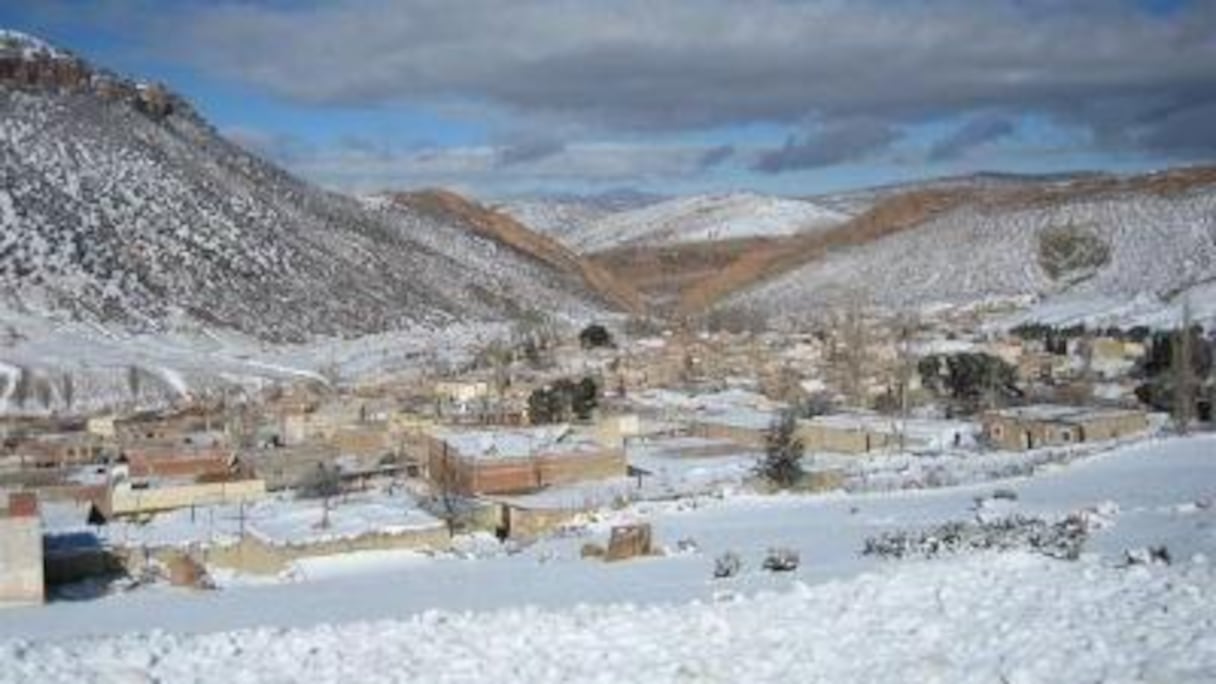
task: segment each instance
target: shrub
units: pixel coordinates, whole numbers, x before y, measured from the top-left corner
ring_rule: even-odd
[[[766,437],[766,451],[757,468],[759,474],[769,482],[777,487],[788,488],[797,483],[803,475],[801,461],[804,449],[802,442],[795,436],[796,422],[793,411],[783,411],[773,422]]]
[[[736,576],[742,571],[742,560],[737,554],[731,551],[728,551],[715,559],[714,571],[713,575],[715,579],[723,579]]]
[[[1102,267],[1109,263],[1111,251],[1109,245],[1091,231],[1081,226],[1069,224],[1067,225],[1047,228],[1039,234],[1039,263],[1046,274],[1053,280],[1084,274]]]

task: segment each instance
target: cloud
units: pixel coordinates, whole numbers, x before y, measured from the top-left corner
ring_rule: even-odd
[[[933,145],[928,154],[930,161],[949,161],[957,159],[975,147],[1010,136],[1016,131],[1016,126],[1007,118],[996,116],[982,116],[970,120],[951,134]]]
[[[812,135],[802,140],[790,136],[781,147],[762,153],[752,166],[753,170],[771,174],[827,166],[859,160],[870,154],[885,148],[901,136],[890,124],[870,118],[859,119],[831,122],[821,127]]]
[[[464,188],[482,195],[498,195],[530,191],[538,187],[606,188],[635,183],[652,184],[662,180],[691,178],[701,171],[701,161],[712,148],[701,146],[669,146],[640,143],[582,143],[565,146],[560,152],[508,166],[502,165],[502,149],[490,146],[379,150],[374,154],[341,140],[331,145],[312,147],[307,155],[297,155],[284,164],[293,173],[330,188],[356,193],[384,190],[397,190],[436,185]],[[260,153],[262,148],[255,145],[250,148]]]
[[[222,136],[249,152],[280,164],[290,165],[299,161],[310,158],[316,154],[316,148],[303,139],[293,135],[266,131],[248,127],[233,126],[220,130]]]
[[[497,164],[501,167],[505,167],[537,161],[559,154],[565,150],[565,144],[559,141],[536,139],[501,147],[497,151]]]
[[[809,119],[827,122],[870,116],[899,126],[993,109],[1047,115],[1096,130],[1118,125],[1100,104],[1132,95],[1135,122],[1182,98],[1216,97],[1216,4],[1195,2],[1166,13],[1149,13],[1135,3],[1089,0],[1062,3],[1031,0],[886,2],[882,0],[823,0],[816,2],[706,0],[684,3],[517,0],[506,13],[497,0],[334,0],[323,4],[208,2],[174,18],[173,40],[160,46],[162,53],[296,101],[347,106],[393,103],[474,104],[469,110],[521,120],[571,122],[620,131],[676,131],[753,123],[795,126]],[[1181,119],[1166,117],[1141,125],[1183,129],[1139,139],[1171,141],[1170,150],[1187,151],[1185,133],[1193,132]],[[794,144],[788,154],[815,162],[819,145]]]
[[[736,150],[733,145],[723,145],[709,148],[703,153],[698,161],[699,168],[706,170],[719,166],[730,158],[735,154]]]

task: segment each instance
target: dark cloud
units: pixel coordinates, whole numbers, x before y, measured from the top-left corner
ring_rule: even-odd
[[[981,116],[970,120],[950,135],[934,144],[929,152],[929,160],[934,161],[948,161],[957,159],[973,148],[991,142],[1010,136],[1016,131],[1016,126],[1007,118],[996,116]]]
[[[1043,114],[1096,130],[1141,119],[1183,96],[1205,100],[1216,95],[1216,3],[1194,2],[1166,14],[1152,14],[1133,2],[1012,0],[977,3],[967,0],[897,3],[874,0],[799,2],[777,0],[656,3],[645,0],[576,3],[553,0],[516,0],[508,13],[497,0],[336,0],[298,5],[213,2],[174,18],[173,40],[161,46],[163,53],[302,102],[347,105],[386,103],[482,103],[485,115],[531,121],[537,127],[556,120],[613,130],[678,130],[756,123],[795,125],[810,118],[827,122],[870,116],[899,125],[990,110]],[[1167,116],[1143,125],[1162,129],[1139,139],[1182,150],[1192,130],[1185,116]],[[1112,122],[1105,103],[1131,97],[1132,118]],[[792,144],[788,154],[817,162],[823,143]]]
[[[732,145],[721,145],[707,150],[703,153],[698,161],[699,168],[704,170],[716,167],[728,160],[735,154],[735,147]]]
[[[861,159],[872,153],[883,149],[898,139],[899,134],[890,124],[868,118],[832,122],[819,128],[815,133],[802,140],[790,136],[781,147],[762,153],[752,166],[754,170],[770,174],[832,165]]]

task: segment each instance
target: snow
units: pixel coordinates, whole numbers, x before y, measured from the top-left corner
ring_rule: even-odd
[[[432,436],[446,443],[464,457],[480,460],[515,459],[526,458],[544,454],[568,454],[598,452],[603,449],[595,440],[575,433],[568,424],[536,427],[486,430],[460,430],[448,429],[436,430]]]
[[[720,195],[697,195],[676,198],[630,211],[614,213],[569,232],[563,237],[573,247],[583,253],[627,246],[645,245],[649,246],[753,237],[777,237],[830,228],[846,221],[849,216],[807,201],[745,193],[731,193]]]
[[[19,50],[22,58],[29,59],[39,56],[45,56],[53,58],[65,57],[64,53],[42,40],[33,36],[15,30],[0,28],[0,54],[10,50]]]
[[[576,606],[559,610],[509,609],[485,615],[429,611],[405,621],[363,622],[288,630],[262,629],[187,636],[159,632],[62,643],[10,641],[0,645],[1,681],[491,681],[520,682],[617,681],[1009,681],[1209,681],[1216,670],[1216,610],[1208,599],[1216,586],[1216,573],[1204,562],[1176,568],[1140,567],[1119,570],[1091,562],[1065,563],[1017,554],[978,557],[954,564],[922,563],[890,568],[849,581],[811,587],[798,583],[787,593],[731,601],[726,580],[721,601],[673,606]]]
[[[853,248],[839,250],[731,297],[726,303],[791,320],[812,315],[861,296],[867,305],[896,310],[919,311],[942,305],[961,306],[1028,299],[1031,307],[1003,322],[1009,326],[1028,320],[1059,324],[1085,322],[1097,325],[1149,325],[1166,328],[1176,321],[1184,299],[1190,298],[1196,321],[1216,321],[1216,211],[1216,193],[1210,186],[1171,196],[1131,190],[1096,196],[1009,207],[966,206],[942,214],[914,227]],[[1045,231],[1074,225],[1110,248],[1109,263],[1090,273],[1053,281],[1039,264],[1040,235]]]

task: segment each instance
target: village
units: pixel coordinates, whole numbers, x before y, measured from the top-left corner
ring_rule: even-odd
[[[748,330],[728,323],[666,328],[652,321],[630,320],[566,331],[551,325],[519,326],[510,337],[481,348],[464,368],[401,379],[283,384],[146,411],[122,406],[91,416],[11,416],[2,419],[3,450],[0,454],[0,606],[106,595],[116,586],[171,585],[214,588],[216,576],[283,578],[300,560],[396,549],[442,555],[473,538],[518,547],[636,502],[788,489],[804,494],[933,488],[1021,475],[1158,432],[1211,422],[1211,386],[1189,376],[1191,397],[1171,421],[1155,403],[1176,335],[1025,326],[994,333],[966,314],[916,319],[845,311],[825,326],[805,331]],[[589,562],[663,553],[655,532],[645,522],[613,529],[610,538],[584,545]],[[776,446],[796,444],[797,477],[776,483],[759,466]],[[1181,336],[1206,351],[1210,343],[1198,333]]]

